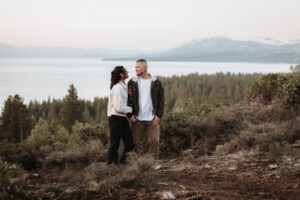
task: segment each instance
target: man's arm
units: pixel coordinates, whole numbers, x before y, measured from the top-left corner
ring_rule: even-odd
[[[157,116],[161,119],[163,115],[164,109],[165,100],[164,93],[164,89],[161,82],[159,80],[160,86],[159,95],[159,99],[157,112]]]
[[[131,107],[133,107],[133,99],[132,92],[130,96],[128,93],[128,98],[127,105]],[[131,90],[132,88],[132,80],[130,79],[127,85],[128,86],[128,90]],[[130,119],[133,115],[132,111],[131,113],[127,113],[127,117]]]

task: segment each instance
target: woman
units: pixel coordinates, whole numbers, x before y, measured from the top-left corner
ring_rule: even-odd
[[[132,151],[134,147],[132,134],[127,118],[127,113],[132,113],[132,108],[128,106],[127,107],[128,90],[124,80],[128,78],[128,71],[122,66],[116,66],[111,73],[111,82],[110,89],[111,89],[108,101],[108,106],[107,113],[109,125],[110,137],[110,146],[108,152],[108,156],[107,165],[112,163],[117,164],[118,162],[118,151],[121,137],[125,145],[125,148],[122,154],[119,163],[125,163],[126,155],[129,151]]]

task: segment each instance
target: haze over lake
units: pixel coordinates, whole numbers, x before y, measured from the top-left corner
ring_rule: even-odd
[[[99,59],[12,59],[1,58],[0,61],[0,102],[1,106],[0,110],[2,110],[3,104],[9,95],[19,94],[23,97],[25,103],[35,99],[39,101],[46,100],[50,95],[50,98],[61,98],[66,95],[70,84],[73,83],[77,89],[79,98],[92,99],[97,96],[102,97],[107,96],[109,92],[110,77],[110,73],[115,66],[122,65],[128,69],[130,78],[135,76],[134,66],[136,61],[103,61]],[[263,73],[276,72],[288,72],[291,65],[286,63],[282,64],[249,63],[195,62],[153,62],[149,61],[149,72],[154,75],[164,76],[183,75],[191,73],[208,74],[212,74],[217,72],[248,73],[252,73],[259,72]]]

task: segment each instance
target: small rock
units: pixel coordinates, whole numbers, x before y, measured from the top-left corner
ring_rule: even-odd
[[[235,166],[231,166],[233,167],[229,167],[228,170],[232,171],[237,170],[237,167]]]
[[[163,191],[163,197],[167,199],[175,199],[175,198],[174,194],[170,191]]]
[[[159,164],[155,164],[153,167],[153,169],[157,170],[161,168],[163,166]]]

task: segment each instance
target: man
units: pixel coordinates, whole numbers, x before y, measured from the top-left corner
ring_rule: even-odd
[[[159,149],[159,139],[160,133],[159,126],[159,122],[163,115],[164,107],[164,89],[160,81],[151,75],[147,72],[148,68],[147,61],[143,59],[140,59],[136,61],[135,71],[137,76],[131,79],[128,83],[129,93],[128,100],[129,104],[133,109],[132,113],[128,114],[132,124],[133,137],[135,146],[135,150],[138,154],[142,154],[143,152],[144,131],[146,130],[148,135],[149,141],[149,153],[155,158],[153,159],[158,159]]]

